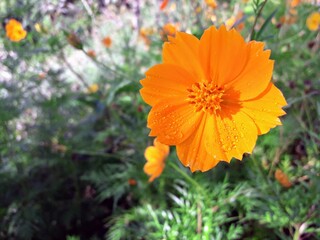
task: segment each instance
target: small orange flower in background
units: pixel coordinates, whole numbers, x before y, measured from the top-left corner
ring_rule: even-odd
[[[146,73],[146,78],[140,81],[143,87],[140,91],[143,100],[152,107],[148,117],[148,126],[151,130],[149,135],[156,137],[160,143],[168,145],[176,145],[177,154],[182,163],[193,171],[199,170],[206,171],[214,167],[221,161],[230,162],[232,158],[242,159],[244,153],[252,153],[258,136],[266,133],[272,128],[281,124],[279,117],[286,114],[281,108],[287,104],[281,92],[271,81],[274,61],[270,60],[270,50],[264,50],[264,43],[253,41],[246,43],[241,35],[234,29],[227,31],[225,25],[217,29],[213,26],[205,31],[200,40],[194,36],[183,32],[177,32],[176,37],[169,37],[169,41],[163,45],[163,63],[151,67]]]
[[[96,58],[96,54],[94,50],[89,50],[86,52],[88,56],[92,58]]]
[[[164,25],[162,29],[164,34],[168,36],[174,37],[177,31],[177,30],[176,26],[170,23],[168,23]]]
[[[320,13],[318,12],[315,12],[311,13],[308,17],[306,21],[306,24],[309,30],[311,31],[315,31],[319,30],[320,24]]]
[[[6,32],[6,36],[12,41],[14,42],[18,42],[24,39],[27,35],[27,31],[25,31],[21,23],[18,21],[14,19],[10,19],[6,25],[5,28]]]
[[[227,30],[229,30],[234,26],[238,31],[242,31],[245,25],[244,26],[244,22],[242,22],[236,23],[239,21],[243,18],[243,12],[241,11],[235,16],[230,17],[232,18],[227,19],[225,23]],[[235,27],[234,25],[237,23],[237,24]]]
[[[99,85],[95,83],[91,85],[90,85],[87,90],[87,93],[92,93],[90,94],[95,93],[99,90]]]
[[[292,184],[289,179],[287,175],[280,169],[278,169],[276,170],[274,175],[276,180],[284,187],[288,188],[292,186]]]
[[[102,40],[103,45],[108,48],[111,46],[112,42],[111,38],[108,36],[106,37]]]
[[[150,182],[151,182],[156,178],[160,176],[165,166],[165,161],[167,157],[169,154],[169,146],[165,145],[161,143],[155,139],[154,142],[154,146],[150,146],[146,148],[144,155],[147,161],[147,162],[144,166],[144,172],[148,175],[150,176],[149,181]]]
[[[38,79],[42,80],[46,78],[47,74],[44,72],[42,72],[38,74]]]
[[[151,42],[150,37],[153,33],[154,35],[155,30],[153,28],[149,27],[142,27],[140,30],[140,36],[143,41],[144,41],[147,46],[149,46]]]
[[[217,2],[214,0],[205,0],[206,4],[212,8],[214,9],[217,8]]]
[[[286,24],[290,25],[295,23],[297,20],[297,16],[287,15],[289,16],[284,16],[280,17],[279,22],[282,24]]]
[[[291,0],[290,5],[291,8],[294,8],[298,6],[301,2],[301,0]]]
[[[169,1],[170,0],[163,0],[160,6],[160,10],[164,10],[167,5]]]
[[[128,183],[130,186],[134,186],[138,183],[137,182],[135,179],[131,178],[129,180],[128,178]]]

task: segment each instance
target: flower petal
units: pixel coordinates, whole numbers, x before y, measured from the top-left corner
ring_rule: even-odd
[[[163,154],[163,158],[166,158],[168,155],[170,151],[170,147],[167,145],[160,143],[156,137],[154,140],[154,146]]]
[[[241,160],[244,153],[251,153],[255,145],[257,138],[257,129],[252,119],[245,114],[241,110],[236,112],[235,109],[231,109],[230,107],[224,109],[216,118],[217,130],[219,131],[216,133],[219,137],[220,141],[220,146],[226,157],[225,161],[230,162],[233,157]],[[211,149],[207,148],[208,153],[214,153],[215,149],[214,147]]]
[[[215,133],[216,127],[213,116],[209,114],[204,114],[200,123],[198,124],[197,129],[188,139],[177,146],[177,154],[182,163],[186,166],[190,168],[192,172],[198,170],[202,171],[206,171],[212,168],[220,162],[225,156],[224,152],[222,152],[220,145],[216,138],[217,135]],[[209,144],[213,151],[208,152]]]
[[[144,155],[147,161],[151,163],[152,161],[152,163],[156,163],[160,161],[163,161],[164,156],[163,152],[160,151],[160,150],[153,146],[150,146],[146,148]]]
[[[152,176],[149,178],[149,182],[151,182],[156,178],[160,176],[163,171],[165,165],[164,162],[158,163],[160,164],[147,162],[144,166],[144,171],[147,175]]]
[[[273,61],[269,59],[270,51],[263,51],[264,43],[253,41],[246,43],[240,34],[234,29],[227,31],[225,26],[222,26],[217,30],[214,26],[205,31],[202,37],[201,37],[199,50],[201,62],[208,79],[212,81],[216,84],[225,88],[227,93],[230,88],[234,92],[238,92],[238,96],[240,100],[245,100],[253,98],[257,96],[266,89],[271,79],[273,67]]]
[[[140,81],[143,87],[140,91],[142,97],[145,102],[152,106],[158,102],[163,100],[177,96],[184,95],[188,94],[187,89],[194,83],[194,79],[192,77],[187,71],[180,67],[175,65],[169,64],[160,64],[152,67],[146,73],[146,78]]]
[[[247,61],[247,46],[242,36],[235,30],[227,31],[224,25],[217,29],[214,26],[206,30],[202,36],[200,42],[199,52],[202,66],[203,67],[207,77],[207,79],[215,82],[215,84],[219,84],[222,86],[228,81],[232,80],[241,73],[245,66]]]
[[[264,92],[254,99],[247,101],[242,102],[241,104],[243,108],[241,110],[249,116],[253,120],[256,125],[258,129],[258,133],[259,135],[267,133],[270,129],[278,125],[281,125],[281,120],[277,117],[284,115],[285,113],[281,108],[287,104],[281,92],[274,84],[270,83],[268,87]]]
[[[164,43],[162,55],[163,55],[163,62],[177,65],[183,68],[188,71],[192,75],[194,79],[204,79],[204,74],[200,63],[198,51],[199,51],[199,45],[200,41],[195,36],[181,32],[177,32],[175,37],[169,37],[169,42]]]
[[[227,83],[226,89],[230,89],[235,92],[239,92],[239,100],[247,100],[252,99],[256,97],[264,91],[265,91],[269,84],[272,76],[273,68],[274,61],[269,59],[271,51],[267,50],[263,51],[264,43],[258,42],[253,41],[248,43],[249,49],[249,56],[245,68],[241,73],[241,74],[231,81]],[[227,90],[226,93],[229,91]]]
[[[184,99],[179,98],[170,98],[160,102],[153,106],[149,114],[148,119],[148,126],[151,130],[149,136],[157,136],[157,140],[162,143],[168,145],[175,145],[180,143],[190,136],[195,129],[203,114],[203,112],[198,112],[196,113],[194,108]]]

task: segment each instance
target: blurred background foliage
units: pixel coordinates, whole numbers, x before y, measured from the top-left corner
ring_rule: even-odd
[[[320,239],[320,181],[319,177],[320,113],[320,59],[319,55],[320,39],[319,28],[312,32],[306,22],[311,13],[319,11],[319,1],[273,0],[210,1],[176,0],[165,1],[147,0],[132,1],[128,0],[1,0],[0,6],[0,136],[0,239],[246,239]],[[288,102],[282,126],[259,138],[254,153],[241,161],[233,160],[231,164],[221,163],[214,169],[205,173],[192,173],[181,165],[172,147],[162,176],[148,184],[148,177],[143,171],[145,148],[152,144],[146,125],[148,109],[139,95],[140,81],[149,67],[161,61],[161,47],[168,35],[174,35],[176,30],[186,31],[200,37],[205,28],[214,25],[226,24],[228,28],[235,27],[245,37],[265,42],[275,61],[273,81],[283,92]],[[19,20],[27,32],[26,38],[18,42],[9,41],[4,28],[10,19]]]

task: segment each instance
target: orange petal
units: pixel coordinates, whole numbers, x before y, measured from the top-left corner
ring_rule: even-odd
[[[164,43],[162,55],[163,55],[163,63],[169,63],[180,66],[189,72],[196,80],[204,78],[204,74],[202,68],[200,64],[199,56],[198,51],[199,53],[199,45],[200,41],[195,36],[181,32],[177,32],[175,37],[169,37],[169,42]]]
[[[254,123],[251,118],[244,113],[236,109],[231,109],[233,108],[229,107],[222,110],[218,116],[217,114],[216,121],[218,133],[214,133],[219,136],[220,142],[220,146],[226,157],[225,161],[230,162],[233,157],[241,160],[244,153],[251,153],[255,145],[257,138],[257,129]],[[215,148],[207,148],[207,151],[214,154]]]
[[[165,165],[162,161],[160,164],[151,163],[147,162],[144,166],[144,171],[147,175],[151,176],[149,180],[149,182],[151,182],[156,178],[160,176],[163,171]]]
[[[180,98],[170,98],[160,102],[153,106],[148,116],[148,128],[151,128],[150,136],[157,136],[157,140],[162,143],[168,145],[175,145],[180,143],[190,136],[195,129],[198,122],[199,122],[203,112],[197,112],[196,114],[194,107],[189,104],[185,99],[178,97]]]
[[[198,170],[202,171],[206,171],[212,168],[222,160],[225,156],[221,149],[219,143],[216,143],[215,140],[216,133],[214,131],[217,129],[215,128],[212,115],[208,114],[204,114],[200,123],[196,125],[197,129],[188,139],[177,146],[177,154],[182,163],[186,166],[190,168],[192,172]],[[210,154],[207,150],[207,145],[217,148],[215,152]]]
[[[284,115],[285,113],[281,108],[287,104],[281,92],[274,84],[270,83],[268,87],[265,92],[264,92],[256,98],[251,100],[242,102],[241,104],[243,108],[241,110],[249,116],[253,120],[257,127],[259,135],[267,133],[270,129],[278,125],[281,125],[281,120],[277,117]]]
[[[163,161],[164,157],[164,153],[155,147],[154,146],[150,146],[146,148],[144,155],[147,161],[151,163],[158,163],[159,161]]]
[[[227,31],[224,25],[217,30],[214,26],[205,31],[200,41],[200,59],[208,79],[225,88],[227,93],[229,89],[239,93],[239,100],[245,100],[254,98],[266,89],[271,79],[273,67],[273,61],[269,60],[270,51],[263,51],[264,44],[262,43],[253,41],[249,43],[246,43],[240,34],[234,29]]]
[[[181,67],[170,64],[161,64],[151,67],[146,73],[146,78],[140,81],[143,87],[140,91],[142,97],[145,102],[152,106],[158,102],[175,96],[182,96],[188,94],[187,90],[195,81],[189,73]]]
[[[170,149],[171,148],[167,145],[160,143],[156,137],[154,140],[154,145],[159,151],[163,153],[164,158],[166,158],[168,156]]]
[[[199,47],[201,63],[208,79],[213,81],[217,84],[221,84],[222,85],[238,76],[244,68],[246,64],[247,52],[247,47],[245,42],[241,35],[235,30],[227,31],[225,26],[223,24],[218,30],[213,26],[206,30],[202,36],[200,42],[200,47]]]
[[[239,97],[240,100],[248,100],[256,97],[264,91],[266,90],[270,82],[272,76],[273,68],[274,61],[269,59],[270,55],[270,50],[263,51],[264,43],[258,42],[253,41],[248,44],[249,48],[249,56],[245,67],[239,76],[234,79],[228,83],[228,86],[224,86],[228,89],[229,85],[233,91],[239,92],[240,96]]]
[[[169,1],[170,0],[163,0],[160,6],[160,10],[163,10],[167,5]]]

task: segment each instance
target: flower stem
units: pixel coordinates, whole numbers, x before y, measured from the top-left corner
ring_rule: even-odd
[[[172,161],[167,161],[172,168],[173,168],[183,176],[186,180],[192,184],[197,188],[205,195],[206,195],[206,193],[204,189],[189,175],[180,168]]]
[[[253,40],[254,30],[255,27],[257,23],[257,21],[261,14],[263,9],[266,4],[268,0],[265,0],[262,4],[258,12],[254,21],[254,23],[251,30],[250,37],[250,38],[248,39]]]

